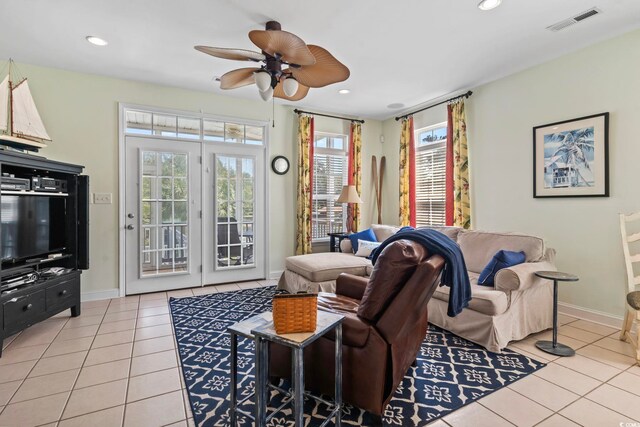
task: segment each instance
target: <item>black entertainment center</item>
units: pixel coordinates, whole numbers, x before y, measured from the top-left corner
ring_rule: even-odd
[[[80,316],[80,283],[81,271],[89,268],[89,180],[88,176],[82,175],[83,166],[54,161],[38,156],[0,149],[0,277],[0,357],[2,349],[2,340],[32,325],[70,308],[72,317]]]

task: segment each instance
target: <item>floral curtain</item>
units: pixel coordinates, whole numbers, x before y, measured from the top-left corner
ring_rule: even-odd
[[[402,129],[400,141],[399,176],[400,187],[399,188],[400,199],[399,208],[399,224],[402,226],[410,225],[415,226],[416,217],[415,194],[415,154],[414,135],[413,116],[402,119]]]
[[[313,178],[314,120],[312,116],[299,115],[298,122],[298,153],[297,172],[298,176],[297,185],[297,228],[296,251],[297,255],[307,254],[312,252],[312,218]]]
[[[362,127],[361,123],[355,122],[351,122],[350,133],[349,153],[348,172],[348,185],[355,185],[358,195],[362,196],[361,187],[362,189],[362,160],[361,155],[362,143],[362,139],[361,135],[362,131]],[[349,204],[348,209],[350,209],[353,219],[353,231],[357,231],[359,229],[360,219],[360,207],[356,204]]]
[[[464,98],[448,104],[449,128],[448,144],[450,142],[451,152],[451,169],[453,189],[452,196],[451,223],[455,226],[466,228],[471,228],[471,209],[469,193],[469,166],[466,123],[465,107]]]

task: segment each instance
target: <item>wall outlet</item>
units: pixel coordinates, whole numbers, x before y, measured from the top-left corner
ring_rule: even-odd
[[[112,194],[110,193],[93,193],[93,200],[94,204],[111,204],[112,202]]]

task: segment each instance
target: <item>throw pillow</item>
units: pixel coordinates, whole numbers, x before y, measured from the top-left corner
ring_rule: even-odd
[[[525,262],[526,256],[523,251],[517,252],[503,250],[499,250],[494,256],[480,274],[478,281],[478,285],[487,286],[494,286],[494,281],[495,275],[499,270],[517,265]]]
[[[361,240],[373,242],[377,242],[376,236],[371,228],[355,233],[349,234],[349,238],[352,244],[353,251],[355,254],[358,250],[358,241]]]
[[[361,257],[369,257],[374,249],[381,245],[381,242],[374,242],[362,240],[358,240],[358,249],[355,255]]]

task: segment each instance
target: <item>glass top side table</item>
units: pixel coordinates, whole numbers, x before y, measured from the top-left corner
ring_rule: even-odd
[[[564,357],[572,356],[576,353],[571,347],[557,342],[558,324],[557,308],[558,304],[558,281],[574,282],[580,280],[577,276],[567,273],[555,271],[538,271],[533,273],[538,277],[545,279],[552,280],[554,284],[553,326],[553,336],[552,341],[540,340],[535,343],[536,347],[545,352]]]

